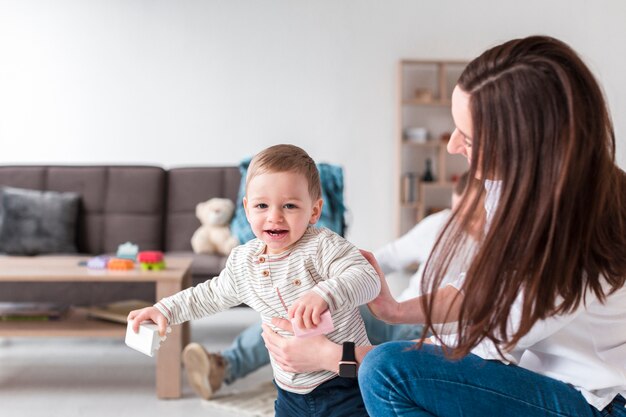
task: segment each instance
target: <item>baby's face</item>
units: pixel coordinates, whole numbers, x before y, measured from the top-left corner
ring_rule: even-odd
[[[308,225],[313,224],[318,220],[321,213],[322,200],[313,201],[308,190],[308,183],[306,177],[298,173],[284,172],[268,173],[256,175],[248,184],[246,196],[243,201],[247,218],[256,237],[263,241],[266,245],[266,252],[270,254],[278,254],[288,249],[302,237]]]

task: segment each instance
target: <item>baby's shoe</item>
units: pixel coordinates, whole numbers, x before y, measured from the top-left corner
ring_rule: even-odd
[[[190,343],[184,349],[182,355],[182,359],[189,383],[195,392],[201,397],[206,400],[210,399],[213,395],[221,386],[224,379],[226,367],[226,361],[220,354],[212,353],[208,353],[199,343]]]

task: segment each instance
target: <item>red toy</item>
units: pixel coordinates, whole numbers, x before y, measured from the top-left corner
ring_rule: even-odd
[[[141,270],[161,270],[165,269],[165,264],[164,259],[163,252],[159,251],[143,251],[138,253],[137,259],[141,266]]]

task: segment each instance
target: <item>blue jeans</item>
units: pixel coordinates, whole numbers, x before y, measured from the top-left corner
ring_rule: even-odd
[[[623,397],[619,396],[602,412],[587,403],[583,396],[570,385],[513,365],[506,365],[498,361],[488,361],[471,354],[457,361],[446,359],[440,347],[426,344],[420,349],[416,349],[413,342],[391,342],[379,346],[368,353],[360,367],[358,375],[366,408],[371,416],[427,416],[450,417],[481,417],[488,416],[527,417],[552,416],[585,417],[626,416]]]
[[[220,354],[226,359],[227,365],[224,381],[229,384],[270,363],[269,355],[261,336],[262,330],[260,322],[249,327],[239,334],[231,346]],[[375,319],[366,306],[361,306],[360,311],[364,321],[368,337],[371,343],[375,345],[394,340],[410,340],[420,338],[422,327],[418,325],[390,325]]]
[[[225,384],[231,384],[236,380],[244,377],[250,373],[270,363],[269,353],[261,336],[262,332],[261,322],[259,322],[248,327],[236,337],[232,345],[221,353],[227,363],[224,379]]]
[[[361,396],[357,379],[345,378],[337,377],[323,383],[308,394],[297,394],[286,391],[276,385],[278,393],[277,399],[275,402],[275,417],[367,417],[367,413]]]

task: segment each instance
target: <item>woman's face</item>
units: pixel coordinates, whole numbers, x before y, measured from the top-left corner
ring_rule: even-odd
[[[473,131],[473,127],[470,110],[470,95],[465,92],[457,86],[453,89],[452,98],[451,111],[455,127],[447,146],[447,151],[451,154],[458,154],[463,155],[471,166],[472,148],[472,140],[471,135]]]

